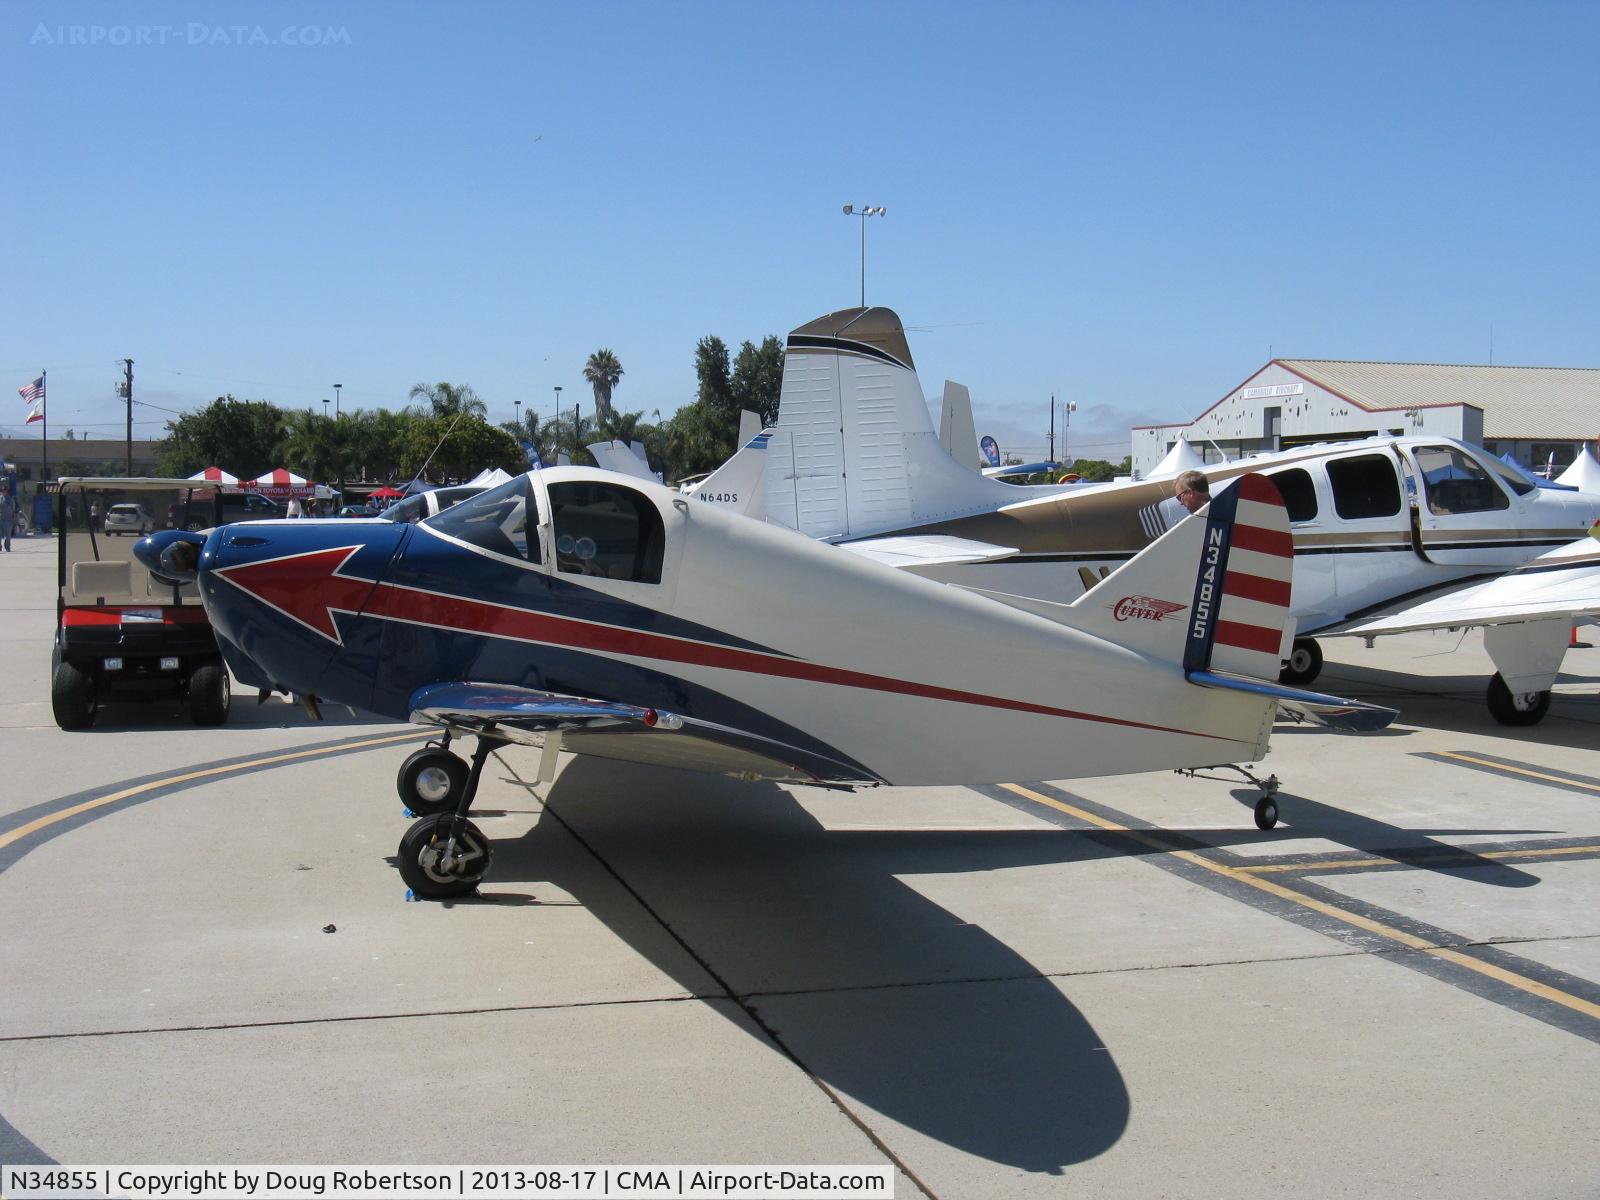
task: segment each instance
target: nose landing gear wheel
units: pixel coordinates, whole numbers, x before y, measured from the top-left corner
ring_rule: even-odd
[[[414,813],[424,815],[452,812],[456,809],[469,775],[468,765],[454,754],[432,747],[426,747],[410,755],[403,764],[397,776],[397,792],[404,805]]]
[[[492,856],[490,844],[480,830],[468,820],[448,813],[427,816],[414,823],[401,840],[399,851],[399,869],[402,877],[415,895],[421,898],[439,900],[463,897],[472,894],[488,871]]]

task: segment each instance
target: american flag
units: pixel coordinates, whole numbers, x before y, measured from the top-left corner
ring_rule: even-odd
[[[41,375],[34,381],[18,390],[24,403],[31,404],[45,398],[46,392],[45,376]]]

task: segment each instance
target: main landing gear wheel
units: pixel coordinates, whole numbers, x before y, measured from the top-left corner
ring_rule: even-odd
[[[414,823],[404,836],[399,847],[399,872],[409,888],[418,898],[440,900],[472,895],[487,872],[492,858],[492,849],[487,839],[473,823],[452,813],[442,813],[425,817]]]
[[[420,815],[447,813],[456,809],[469,775],[469,766],[454,754],[430,746],[415,752],[406,759],[398,774],[396,784],[399,797],[409,810]]]
[[[229,674],[221,663],[209,662],[197,666],[188,679],[188,701],[192,720],[198,726],[217,726],[226,722],[231,698]]]
[[[1512,693],[1501,675],[1497,672],[1491,679],[1487,689],[1487,704],[1490,712],[1497,722],[1509,726],[1531,726],[1541,721],[1546,714],[1550,703],[1551,694],[1549,690],[1518,693]]]
[[[97,684],[93,676],[66,660],[57,665],[52,680],[52,703],[53,713],[59,727],[66,730],[88,729],[94,724],[98,707]]]
[[[1278,824],[1278,809],[1275,799],[1270,796],[1263,796],[1257,800],[1254,810],[1254,819],[1258,828],[1264,831],[1273,829]]]
[[[1312,638],[1296,638],[1290,652],[1280,671],[1279,681],[1284,684],[1298,686],[1311,683],[1319,675],[1323,665],[1323,656],[1317,641]]]

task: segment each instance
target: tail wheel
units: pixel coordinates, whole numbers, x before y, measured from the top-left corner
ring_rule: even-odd
[[[455,755],[441,749],[429,747],[416,751],[405,760],[398,774],[396,784],[399,797],[411,812],[424,815],[453,812],[457,807],[469,774],[469,766]]]
[[[55,719],[60,728],[70,730],[90,728],[94,723],[98,708],[97,682],[93,676],[67,661],[61,661],[56,668],[52,680],[52,706]]]
[[[425,816],[413,824],[401,840],[398,854],[400,874],[415,895],[425,899],[452,899],[472,894],[486,874],[493,857],[489,841],[471,821],[448,814]]]
[[[1311,638],[1297,638],[1293,643],[1290,653],[1280,671],[1279,682],[1288,685],[1302,685],[1311,683],[1319,675],[1323,665],[1323,656],[1317,641]]]
[[[220,662],[208,662],[196,667],[190,675],[188,685],[188,702],[192,719],[197,726],[215,726],[225,723],[229,711],[231,695],[229,677],[226,669]]]
[[[1501,675],[1497,672],[1491,679],[1487,689],[1486,700],[1491,715],[1501,724],[1514,727],[1535,725],[1543,719],[1549,707],[1551,695],[1550,690],[1518,693],[1512,693]]]

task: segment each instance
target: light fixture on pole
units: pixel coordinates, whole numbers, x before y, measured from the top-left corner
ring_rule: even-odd
[[[514,400],[515,416],[515,422],[520,438],[523,434],[520,412],[522,401],[518,398]]]
[[[335,391],[334,411],[336,419],[340,416],[340,400],[342,383],[336,383],[332,385]]]
[[[858,209],[853,205],[847,204],[842,207],[844,215],[854,215],[860,219],[861,229],[860,254],[861,288],[861,307],[865,308],[865,220],[871,216],[886,216],[886,206],[864,206]]]
[[[563,389],[561,385],[554,385],[555,399],[555,431],[553,436],[552,451],[553,465],[559,462],[559,427],[561,412],[560,394]]]
[[[327,398],[323,398],[321,402],[324,406],[324,416],[326,420],[328,417],[328,406],[330,402]]]
[[[1072,413],[1076,411],[1077,405],[1075,400],[1068,400],[1064,406],[1064,422],[1062,464],[1070,465],[1074,461],[1070,456],[1070,421]]]

